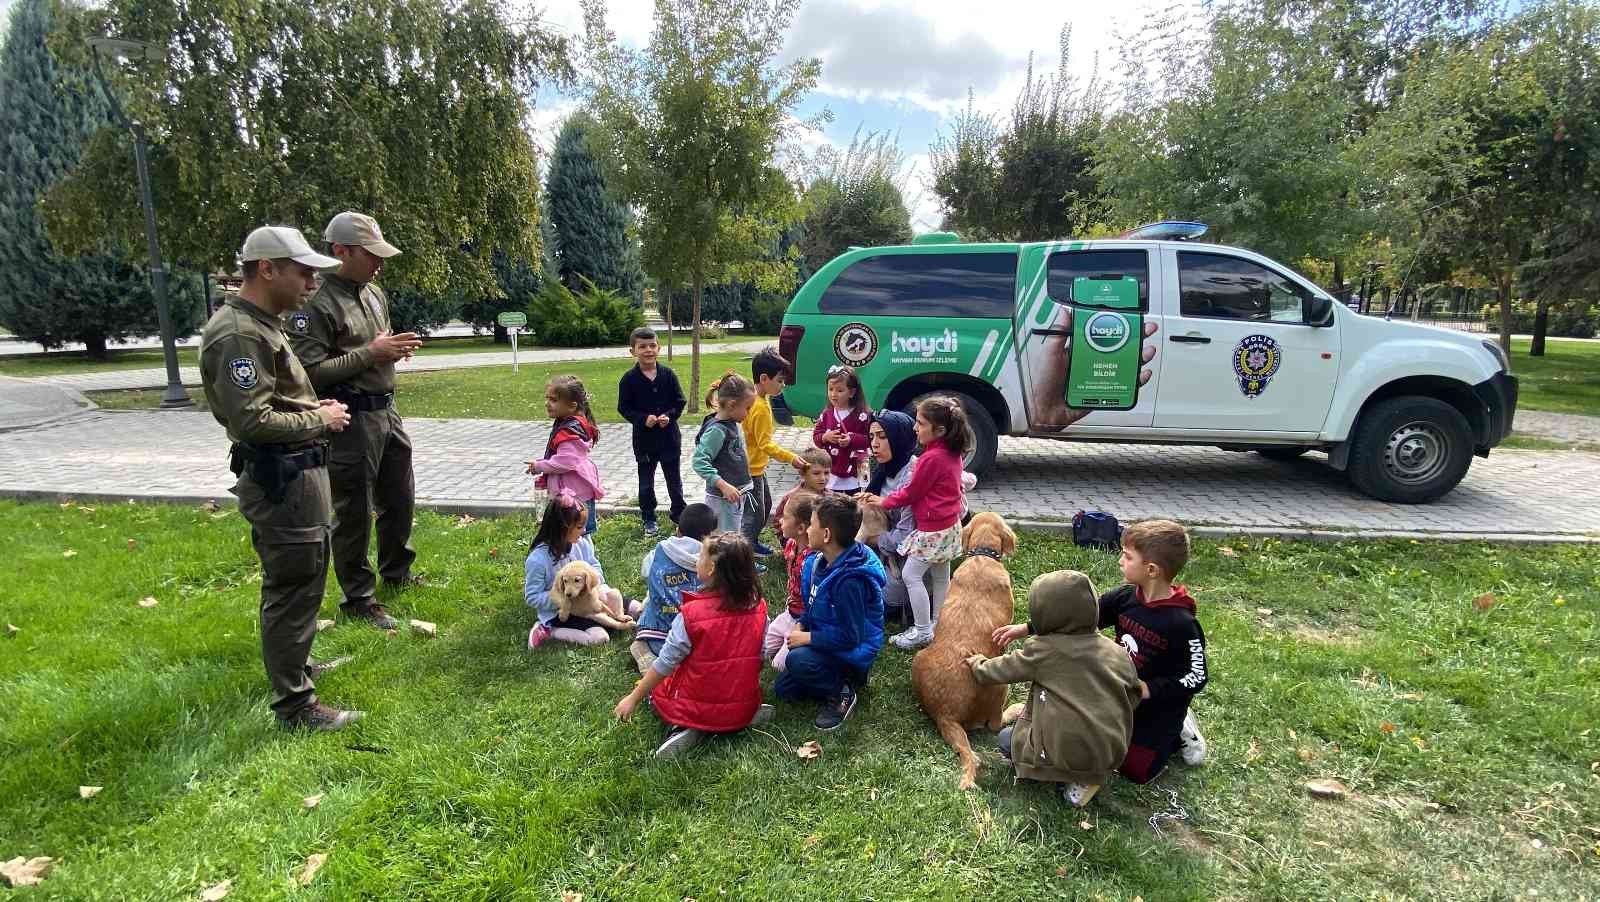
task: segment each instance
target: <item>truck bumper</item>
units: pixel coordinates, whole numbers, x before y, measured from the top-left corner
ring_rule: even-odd
[[[1486,414],[1483,425],[1477,437],[1477,454],[1486,455],[1489,449],[1499,444],[1511,433],[1518,397],[1518,380],[1512,375],[1503,372],[1473,387],[1474,393],[1484,406]]]

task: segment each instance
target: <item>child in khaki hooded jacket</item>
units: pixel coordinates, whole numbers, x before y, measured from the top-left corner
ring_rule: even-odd
[[[1109,776],[1117,770],[1127,752],[1141,689],[1136,672],[1124,648],[1097,631],[1098,599],[1087,575],[1063,569],[1037,577],[1029,588],[1029,618],[1035,632],[1019,650],[989,660],[977,653],[966,660],[978,684],[1032,682],[1019,717],[1000,734],[1000,752],[1012,762],[1018,778],[1063,783],[1062,796],[1075,807],[1087,804]]]

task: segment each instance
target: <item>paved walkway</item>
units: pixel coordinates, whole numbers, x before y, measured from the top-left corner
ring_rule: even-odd
[[[58,386],[34,383],[24,380],[0,376],[0,432],[39,425],[75,415],[91,408],[92,404],[76,391]]]
[[[80,392],[107,390],[161,388],[168,384],[164,368],[152,368],[36,377],[24,381],[67,387]],[[512,351],[503,351],[425,355],[397,364],[397,374],[416,373],[452,369],[512,365]],[[529,365],[557,361],[572,361],[626,358],[631,355],[628,346],[566,349],[552,348],[518,350],[518,364]],[[714,352],[753,353],[774,342],[768,340],[703,343],[702,348]],[[185,386],[200,386],[201,379],[197,366],[180,366],[180,378]],[[688,352],[686,343],[682,352],[686,361]]]
[[[1003,438],[999,470],[979,484],[970,501],[975,509],[998,511],[1017,519],[1060,520],[1080,509],[1104,509],[1126,520],[1160,515],[1200,524],[1298,534],[1320,529],[1359,535],[1413,533],[1453,538],[1528,537],[1600,539],[1600,453],[1501,451],[1475,462],[1466,480],[1442,501],[1420,506],[1390,505],[1360,496],[1314,455],[1288,464],[1206,448],[1086,444]],[[0,494],[18,497],[88,496],[97,498],[196,501],[207,497],[229,502],[224,432],[208,414],[186,411],[100,411],[37,428],[0,434]],[[416,448],[418,501],[433,508],[481,513],[529,508],[538,504],[522,462],[543,447],[548,425],[532,422],[412,418],[407,422]],[[623,509],[633,505],[637,482],[626,426],[608,425],[594,454],[609,493],[602,506]],[[779,429],[779,441],[796,449],[809,443],[808,430]],[[792,471],[780,466],[772,470],[777,490],[793,483]]]

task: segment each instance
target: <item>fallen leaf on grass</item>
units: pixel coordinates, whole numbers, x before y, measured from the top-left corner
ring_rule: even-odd
[[[820,843],[822,838],[819,834],[811,834],[806,837],[803,842],[803,846],[807,848],[813,847]]]
[[[323,799],[325,794],[320,793],[303,798],[303,807],[308,810],[316,808]]]
[[[462,528],[470,525],[476,521],[476,518],[469,514],[462,514],[456,521],[455,528]]]
[[[1067,876],[1068,870],[1065,866],[1059,866],[1055,871],[1055,875],[1058,877],[1063,877],[1063,878]]]
[[[103,786],[95,786],[79,785],[79,794],[81,799],[88,799],[92,798],[98,794],[103,790]]]
[[[127,548],[131,550],[135,549],[137,545],[137,541],[132,538],[127,538]]]
[[[1264,617],[1268,617],[1272,616],[1274,612],[1273,609],[1264,607],[1257,607],[1256,613]]]
[[[1263,751],[1259,743],[1256,739],[1252,739],[1246,751],[1245,758],[1247,764],[1252,764],[1262,756]]]
[[[435,623],[414,619],[410,619],[409,624],[413,631],[429,637],[437,637],[437,627]]]
[[[158,599],[148,596],[139,600],[137,604],[142,608],[152,608],[158,605]]]
[[[319,633],[335,625],[335,621],[331,619],[318,619],[316,623],[316,631]]]
[[[1082,831],[1092,831],[1096,826],[1091,822],[1087,820],[1081,820],[1078,825]]]
[[[61,553],[64,558],[71,558],[77,556],[78,552],[76,550],[68,548]]]
[[[1303,762],[1309,763],[1317,757],[1317,753],[1313,750],[1307,747],[1299,747],[1297,750],[1297,757]]]
[[[1396,729],[1396,725],[1389,721],[1382,721],[1379,726],[1380,731],[1386,734],[1390,734],[1394,733]]]
[[[1223,556],[1230,558],[1236,558],[1240,555],[1232,547],[1223,545],[1218,548],[1218,552]]]
[[[803,760],[812,760],[817,758],[822,754],[822,749],[819,742],[815,740],[810,740],[796,748],[796,755]]]
[[[220,509],[220,505],[214,500],[208,500],[201,504],[199,510],[209,513],[214,513]]]
[[[1474,598],[1473,603],[1474,607],[1480,610],[1486,610],[1494,606],[1497,602],[1496,596],[1492,593],[1484,593]]]
[[[1566,604],[1566,599],[1562,596],[1557,596],[1553,601],[1553,605],[1558,606],[1562,606]]]
[[[392,628],[385,630],[385,634],[387,638],[392,638],[398,636],[398,631]]]
[[[1338,780],[1328,779],[1308,781],[1304,786],[1308,793],[1317,798],[1332,800],[1344,800],[1348,794],[1348,788]]]
[[[582,902],[584,897],[582,893],[570,891],[563,891],[561,897],[561,902]]]
[[[91,513],[95,512],[95,508],[91,506],[78,506],[78,511],[86,513]]]
[[[206,888],[201,892],[200,897],[201,902],[219,902],[227,896],[231,891],[232,878]]]
[[[20,628],[13,624],[7,623],[5,630],[7,637],[14,637],[20,632]]]
[[[49,872],[53,865],[53,859],[49,857],[37,857],[29,859],[19,856],[0,864],[0,877],[3,877],[9,886],[14,887],[37,885]]]
[[[1426,744],[1422,737],[1413,735],[1410,740],[1416,748],[1420,751],[1424,750]]]
[[[328,856],[326,853],[318,853],[309,856],[295,879],[300,886],[305,886],[309,884],[326,861]]]
[[[497,557],[498,551],[496,547],[491,547],[488,551],[488,556],[492,558]]]

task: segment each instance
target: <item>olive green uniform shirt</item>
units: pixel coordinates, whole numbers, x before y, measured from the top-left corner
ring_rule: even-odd
[[[230,441],[251,445],[303,445],[322,438],[329,432],[317,410],[319,402],[309,378],[285,336],[279,318],[237,296],[230,296],[208,321],[201,340],[200,365],[206,399],[214,418],[225,427]]]
[[[305,308],[286,315],[285,326],[295,352],[306,369],[316,390],[328,397],[334,387],[344,384],[363,393],[382,394],[393,392],[395,387],[395,370],[393,362],[379,362],[367,347],[381,332],[391,329],[387,299],[381,288],[371,282],[363,285],[331,273]]]

